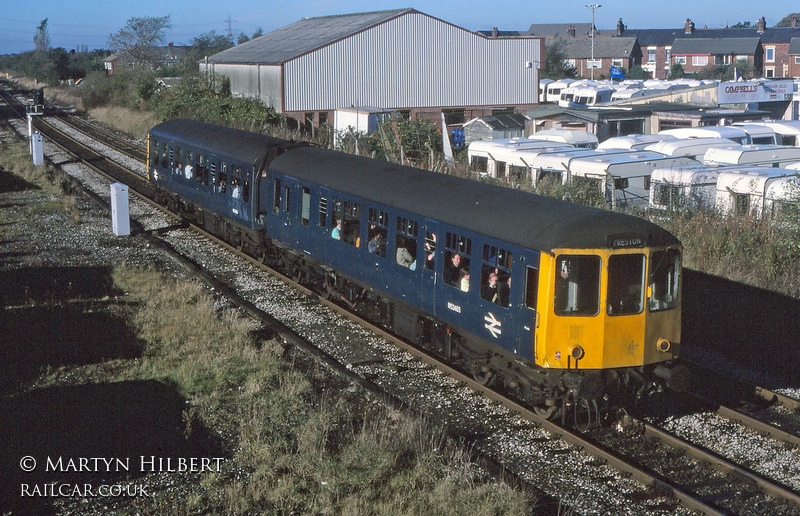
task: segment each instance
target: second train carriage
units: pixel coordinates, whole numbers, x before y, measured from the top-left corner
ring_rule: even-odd
[[[533,403],[553,409],[571,400],[600,398],[614,385],[645,390],[656,387],[651,380],[657,375],[673,388],[685,388],[685,372],[674,364],[680,340],[681,245],[671,234],[643,219],[391,163],[244,134],[234,130],[192,122],[170,121],[155,127],[150,135],[151,178],[187,198],[196,210],[209,210],[230,220],[243,235],[239,237],[255,254],[273,254],[286,270],[322,291],[354,304],[368,290],[378,304],[386,324],[405,337],[426,343],[450,358],[457,357],[480,381],[495,376]],[[176,171],[172,164],[189,150],[216,157],[216,179],[197,187]],[[232,163],[246,165],[241,174],[251,181],[243,217],[242,206],[215,198],[221,167],[229,171]]]

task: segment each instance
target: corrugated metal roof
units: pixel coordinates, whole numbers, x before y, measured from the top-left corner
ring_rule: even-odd
[[[727,38],[723,39],[711,38],[677,38],[673,44],[671,51],[671,55],[701,55],[705,54],[712,55],[731,55],[735,54],[744,55],[754,55],[760,43],[759,37],[752,37],[750,38]]]
[[[522,113],[514,113],[512,114],[501,114],[490,116],[478,117],[466,123],[465,126],[476,121],[480,121],[484,123],[494,130],[517,129],[525,129],[525,122],[530,119]]]
[[[244,64],[280,64],[311,51],[329,44],[401,15],[416,11],[410,8],[308,18],[303,19],[237,46],[209,57],[209,63]]]

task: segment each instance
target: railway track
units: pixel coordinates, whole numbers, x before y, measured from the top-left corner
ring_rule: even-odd
[[[509,410],[523,421],[523,426],[536,429],[548,436],[535,438],[568,444],[553,454],[588,454],[593,458],[588,462],[596,471],[596,478],[602,479],[608,476],[604,469],[607,464],[640,482],[646,488],[637,494],[637,503],[658,507],[669,507],[676,499],[683,507],[705,514],[723,514],[736,513],[737,508],[730,508],[730,502],[719,491],[711,492],[705,488],[712,484],[728,486],[733,493],[747,493],[746,498],[752,501],[758,498],[758,507],[770,507],[770,511],[760,513],[792,514],[786,510],[797,510],[795,493],[781,491],[782,487],[763,479],[733,464],[723,466],[721,462],[714,467],[727,468],[728,473],[689,480],[681,473],[690,470],[707,470],[700,464],[713,458],[703,450],[691,452],[697,457],[694,462],[670,468],[676,475],[670,474],[669,467],[657,467],[636,457],[643,437],[648,448],[655,439],[668,449],[681,450],[688,455],[689,451],[669,434],[642,422],[629,421],[628,429],[638,429],[632,432],[610,432],[603,437],[609,439],[605,443],[597,436],[591,438],[543,419],[517,402],[478,383],[468,374],[441,363],[438,359],[410,346],[338,305],[321,299],[327,307],[349,318],[395,344],[424,362],[432,364],[457,385],[464,385]],[[83,162],[117,181],[128,182],[132,192],[138,190],[138,184],[146,192],[150,184],[133,177],[125,167],[91,152],[73,138],[66,146],[76,147],[76,156]],[[382,375],[374,372],[383,359],[361,359],[346,361],[335,359],[330,366],[368,381]],[[632,456],[625,456],[618,451],[623,448],[622,436],[627,437]],[[255,266],[255,260],[218,241],[219,245],[226,246],[229,251],[245,257]],[[302,338],[286,337],[299,347],[307,346]],[[57,138],[57,131],[45,133],[41,127],[37,127],[45,136]],[[769,497],[783,497],[783,501],[771,502]],[[269,323],[279,327],[286,326],[274,320]],[[394,396],[383,391],[383,396],[389,399]],[[760,485],[756,490],[750,489],[751,485]],[[254,316],[259,314],[259,310],[252,310]],[[215,288],[230,288],[219,284]],[[662,451],[665,457],[671,453]],[[105,145],[114,145],[106,140]],[[643,502],[648,496],[650,502]]]

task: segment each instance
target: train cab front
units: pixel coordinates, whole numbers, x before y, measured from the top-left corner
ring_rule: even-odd
[[[681,249],[679,245],[656,248],[648,247],[645,238],[626,237],[613,240],[606,249],[575,250],[567,249],[557,250],[543,260],[542,277],[546,271],[551,279],[544,293],[553,302],[547,307],[542,307],[535,345],[535,359],[538,366],[559,371],[560,389],[579,399],[597,400],[612,392],[632,392],[638,397],[666,388],[678,391],[688,388],[688,369],[675,364],[679,351],[681,315]]]

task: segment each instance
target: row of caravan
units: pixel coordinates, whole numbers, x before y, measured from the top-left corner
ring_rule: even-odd
[[[717,82],[710,80],[692,80],[688,79],[668,80],[626,80],[622,81],[602,80],[586,80],[564,79],[558,80],[540,79],[539,88],[539,103],[555,103],[562,107],[591,106],[602,103],[639,97],[694,87]]]
[[[800,162],[800,147],[750,144],[748,139],[743,139],[744,145],[723,137],[685,137],[676,130],[649,135],[634,135],[607,140],[595,148],[588,146],[580,148],[566,141],[571,138],[557,138],[558,132],[573,132],[568,130],[541,131],[550,139],[538,139],[538,132],[527,138],[473,142],[468,149],[469,163],[473,170],[491,177],[536,185],[545,179],[563,183],[578,181],[590,182],[596,185],[610,206],[617,208],[644,208],[665,209],[679,207],[694,209],[718,208],[729,213],[769,213],[790,201]],[[584,143],[585,136],[579,131],[570,139]],[[725,130],[733,127],[714,127]]]

